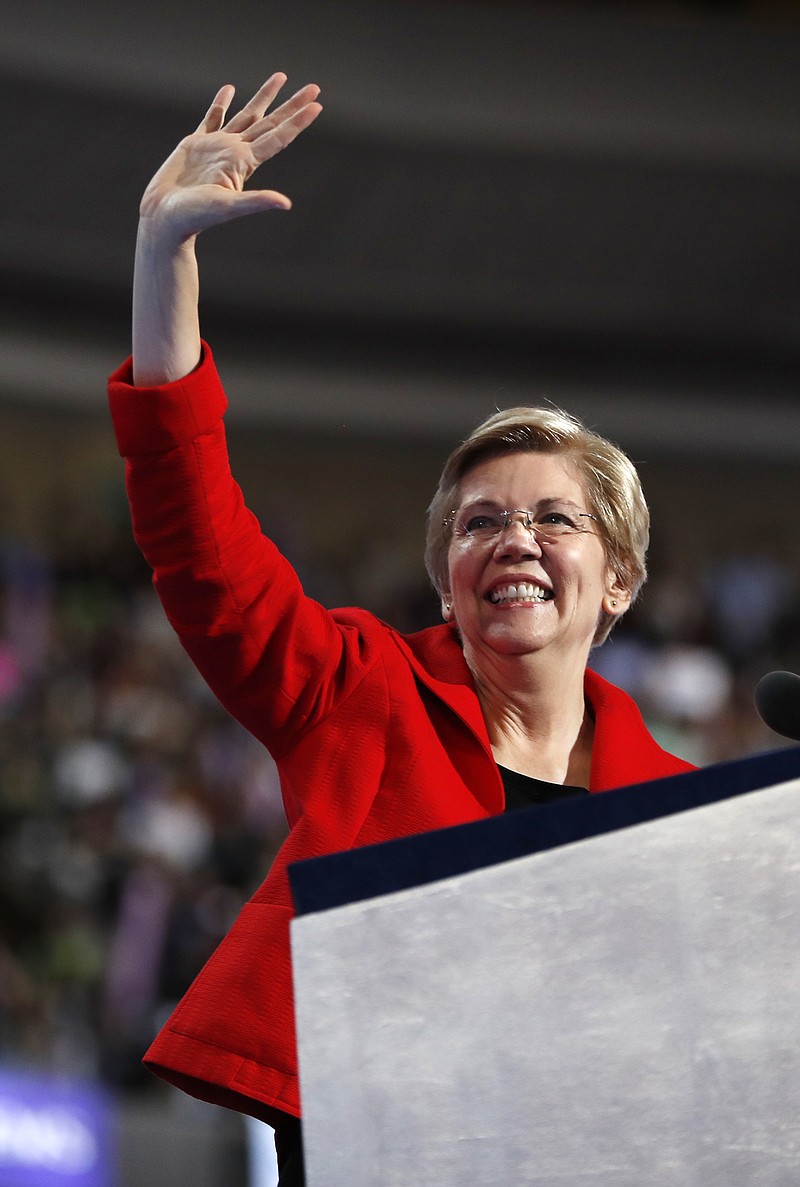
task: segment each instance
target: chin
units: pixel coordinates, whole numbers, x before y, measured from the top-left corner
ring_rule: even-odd
[[[507,632],[492,632],[484,637],[483,643],[491,650],[498,654],[507,655],[536,653],[547,647],[552,641],[529,633],[505,631]]]

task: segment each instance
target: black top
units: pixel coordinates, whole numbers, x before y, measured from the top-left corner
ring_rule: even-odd
[[[555,784],[513,771],[498,764],[504,785],[506,800],[506,811],[529,807],[536,804],[544,804],[590,794],[586,788],[576,786]]]

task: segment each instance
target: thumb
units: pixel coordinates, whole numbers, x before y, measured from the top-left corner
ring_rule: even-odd
[[[234,197],[231,217],[237,217],[248,214],[274,209],[290,210],[293,204],[288,196],[273,190],[240,190]]]

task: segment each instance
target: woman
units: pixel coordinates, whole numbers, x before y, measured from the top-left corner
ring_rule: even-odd
[[[125,455],[134,529],[169,617],[191,657],[224,705],[269,748],[278,763],[290,834],[268,876],[151,1047],[145,1060],[158,1075],[202,1098],[244,1111],[276,1125],[283,1183],[292,1179],[299,1115],[289,953],[290,896],[285,867],[294,860],[487,817],[517,805],[622,786],[690,769],[655,745],[630,698],[586,669],[589,653],[629,607],[644,580],[648,514],[634,468],[621,452],[565,414],[549,409],[515,409],[490,417],[450,458],[430,510],[426,558],[446,622],[416,635],[402,636],[362,610],[327,611],[304,596],[296,575],[250,514],[229,471],[222,418],[226,402],[209,349],[200,342],[194,241],[198,232],[242,214],[291,205],[283,194],[242,188],[257,167],[291,142],[320,112],[317,87],[309,86],[267,115],[286,77],[275,74],[226,125],[233,87],[222,88],[197,132],[183,140],[149,184],[142,202],[135,270],[133,356],[111,379],[110,393],[120,451]]]

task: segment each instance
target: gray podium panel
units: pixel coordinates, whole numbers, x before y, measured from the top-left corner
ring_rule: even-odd
[[[797,1187],[800,1170],[800,779],[785,784],[408,890],[296,918],[292,938],[308,1187],[722,1187]]]

